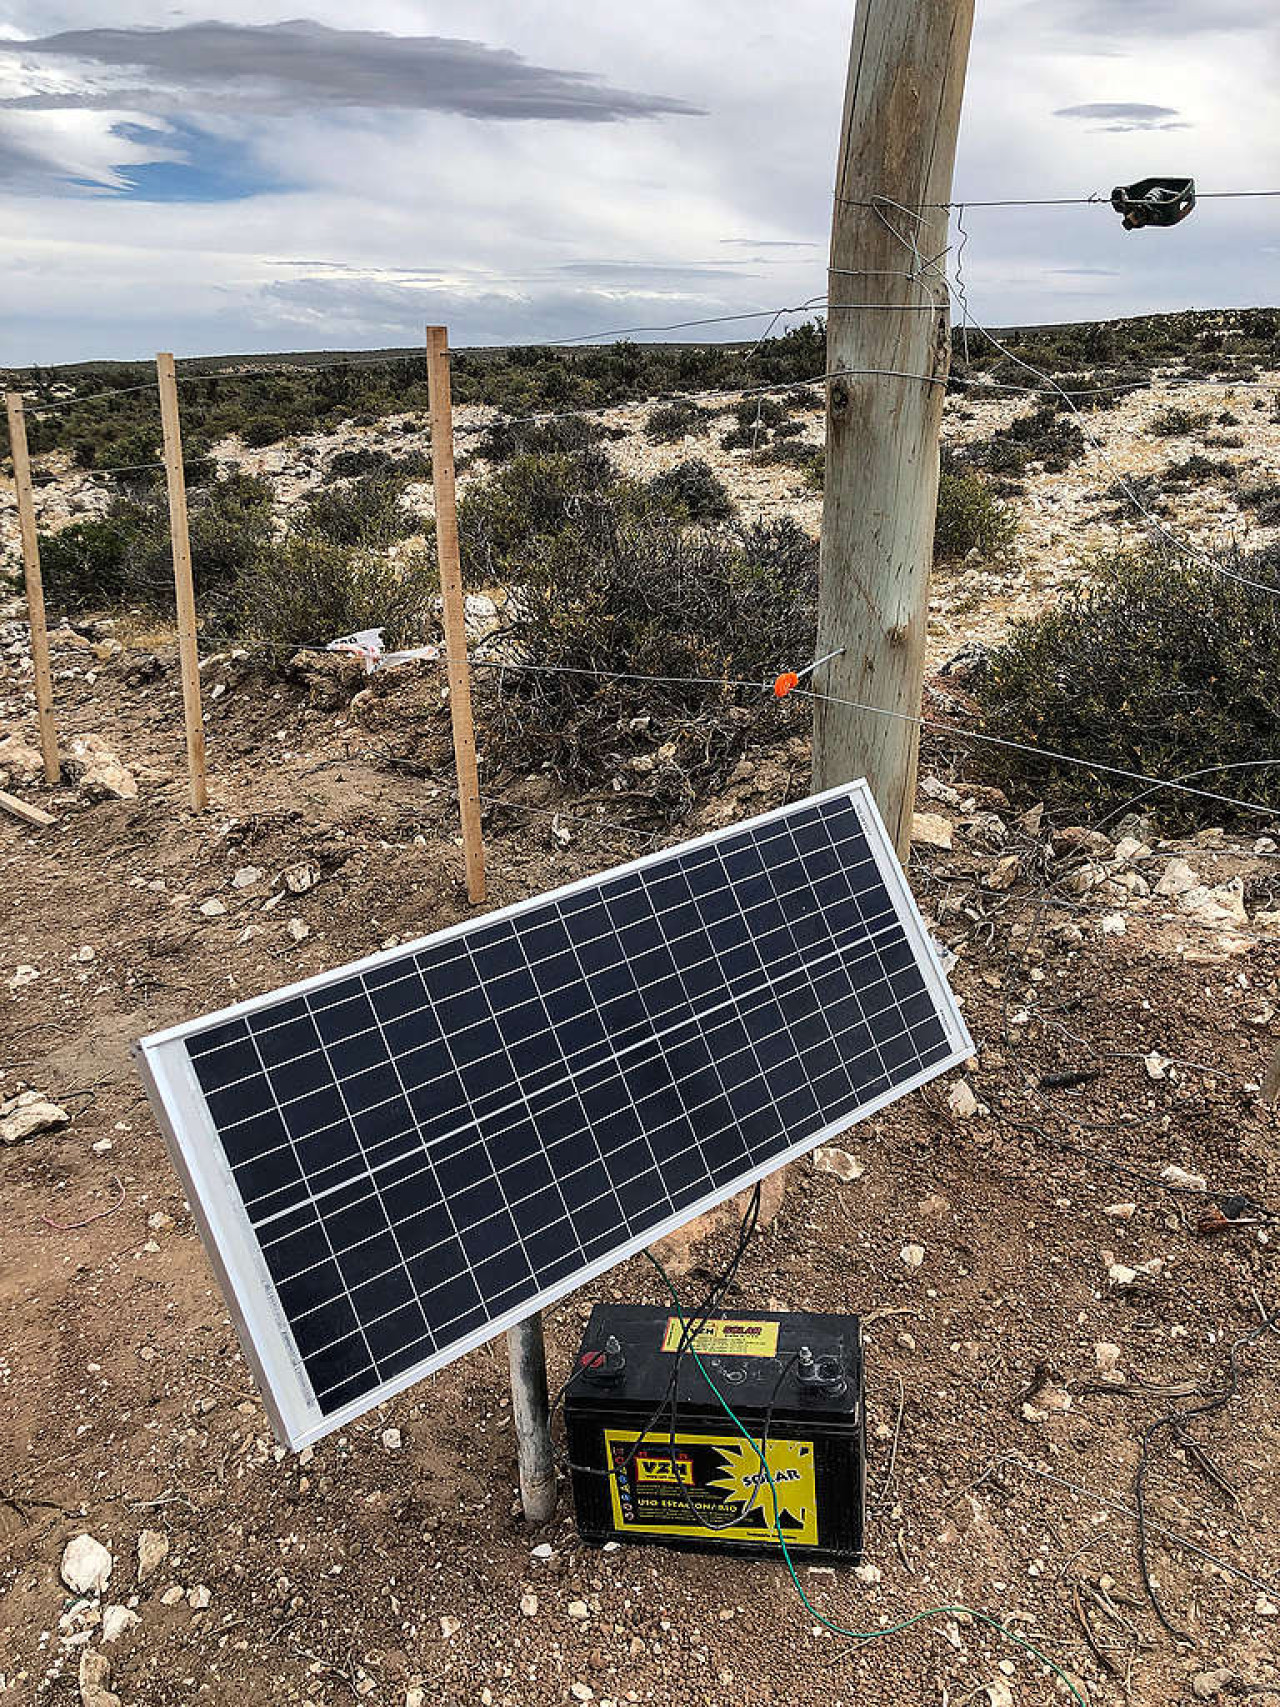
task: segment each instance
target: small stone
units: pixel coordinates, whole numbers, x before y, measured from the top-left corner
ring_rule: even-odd
[[[451,1639],[461,1628],[460,1620],[456,1617],[448,1615],[442,1615],[439,1620],[442,1636],[447,1640]]]
[[[1168,1184],[1193,1191],[1203,1192],[1207,1190],[1207,1179],[1203,1176],[1183,1169],[1175,1164],[1168,1164],[1161,1170],[1160,1179]]]
[[[247,866],[238,869],[232,879],[232,886],[238,890],[251,887],[260,881],[263,874],[259,868],[252,866]]]
[[[959,1079],[950,1088],[947,1099],[948,1107],[952,1115],[959,1119],[968,1119],[977,1114],[979,1106],[977,1098],[969,1083],[963,1079]]]
[[[119,1637],[138,1625],[141,1621],[137,1613],[123,1605],[115,1604],[106,1607],[102,1612],[101,1639],[103,1643],[115,1642]]]
[[[853,1575],[863,1586],[874,1587],[882,1581],[882,1573],[879,1567],[871,1563],[865,1563],[854,1567]]]
[[[39,979],[40,973],[36,967],[28,964],[21,964],[16,968],[14,973],[8,981],[8,987],[11,992],[15,992],[33,983]]]
[[[199,911],[204,917],[212,918],[225,915],[227,911],[225,904],[214,896],[200,905]]]
[[[822,1147],[815,1150],[813,1154],[813,1163],[816,1170],[830,1173],[847,1182],[859,1179],[865,1172],[865,1166],[848,1152],[838,1148]]]
[[[161,1604],[169,1606],[175,1605],[185,1600],[185,1591],[180,1584],[173,1584],[160,1595]]]
[[[1005,1677],[1001,1676],[991,1680],[983,1687],[990,1707],[1014,1707],[1014,1696],[1011,1688]]]
[[[1103,1213],[1111,1218],[1126,1221],[1132,1219],[1137,1209],[1137,1202],[1118,1202],[1104,1209]]]
[[[924,1261],[926,1252],[922,1245],[915,1243],[908,1243],[901,1248],[900,1259],[910,1269],[919,1269]]]
[[[578,1681],[571,1685],[570,1692],[574,1700],[583,1703],[591,1702],[595,1699],[594,1690],[584,1682]]]
[[[315,886],[319,878],[319,874],[315,868],[305,863],[299,863],[285,869],[282,874],[285,885],[289,892],[295,894],[305,893]]]
[[[1009,889],[1017,877],[1021,861],[1019,855],[1013,854],[1003,857],[987,872],[983,880],[985,886],[992,890],[1001,891]]]
[[[105,1590],[113,1569],[113,1558],[108,1548],[89,1534],[83,1532],[66,1544],[60,1564],[60,1574],[67,1587],[76,1593],[101,1593]]]
[[[425,1707],[426,1699],[425,1691],[421,1687],[413,1686],[406,1691],[404,1702],[404,1707]]]
[[[1169,1058],[1165,1057],[1157,1051],[1153,1050],[1144,1057],[1144,1064],[1147,1075],[1153,1081],[1163,1080],[1167,1077],[1168,1069],[1171,1064]]]
[[[207,1586],[200,1584],[189,1589],[186,1597],[189,1607],[194,1611],[203,1611],[209,1607],[211,1600],[211,1592]]]
[[[1095,1347],[1095,1358],[1098,1369],[1104,1373],[1111,1373],[1116,1369],[1121,1355],[1121,1347],[1113,1342],[1096,1342]]]
[[[1199,1700],[1213,1700],[1237,1682],[1237,1674],[1227,1668],[1218,1668],[1197,1672],[1191,1679],[1192,1692]]]
[[[96,952],[92,945],[87,944],[82,946],[76,951],[75,959],[82,964],[88,964],[93,962],[96,958]]]
[[[310,927],[302,919],[296,917],[289,919],[287,927],[288,933],[294,942],[300,943],[310,935]]]
[[[156,1211],[147,1217],[147,1227],[154,1231],[165,1231],[170,1229],[175,1225],[173,1217],[164,1211]]]
[[[1103,937],[1121,936],[1127,933],[1127,921],[1124,915],[1120,913],[1110,913],[1101,919],[1099,928]]]
[[[67,1110],[45,1098],[35,1091],[25,1091],[16,1096],[0,1103],[0,1143],[10,1145],[47,1131],[63,1127],[70,1123],[71,1117]]]
[[[1133,1284],[1137,1278],[1137,1270],[1127,1265],[1112,1262],[1108,1269],[1108,1278],[1113,1284],[1121,1286],[1128,1286]]]
[[[533,1618],[537,1616],[539,1608],[539,1600],[537,1594],[532,1592],[526,1592],[520,1597],[519,1608],[522,1615],[528,1618]]]
[[[111,1670],[109,1659],[101,1651],[85,1647],[81,1654],[78,1673],[79,1690],[82,1707],[120,1707],[120,1697],[109,1689]]]
[[[1164,898],[1176,898],[1196,888],[1199,883],[1199,876],[1184,859],[1172,859],[1167,864],[1161,877],[1154,887],[1154,895]]]
[[[566,1609],[568,1618],[579,1621],[586,1621],[591,1617],[590,1609],[584,1601],[577,1599],[569,1602]]]
[[[1275,1601],[1265,1594],[1259,1594],[1255,1602],[1255,1612],[1258,1616],[1270,1618],[1280,1617],[1280,1606]]]
[[[543,1542],[534,1546],[531,1550],[531,1556],[535,1559],[546,1561],[551,1559],[554,1555],[554,1550],[550,1543]]]
[[[169,1551],[168,1537],[162,1532],[145,1529],[139,1535],[137,1545],[137,1580],[140,1584],[146,1582],[166,1559]]]
[[[402,1438],[401,1431],[397,1428],[391,1427],[383,1431],[381,1435],[381,1443],[387,1451],[400,1451],[402,1444]]]
[[[917,812],[912,815],[911,843],[944,851],[950,850],[953,845],[953,827],[951,821],[941,814],[925,812]]]

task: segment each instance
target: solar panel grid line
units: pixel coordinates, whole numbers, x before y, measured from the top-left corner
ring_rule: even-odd
[[[430,1255],[432,1251],[440,1249],[447,1242],[441,1239],[436,1246],[430,1247],[425,1251],[414,1253],[420,1256]],[[708,1099],[708,1102],[697,1106],[689,1112],[692,1114],[698,1112],[699,1108],[711,1106],[716,1099]],[[855,1025],[846,1029],[855,1029],[856,1025],[862,1025],[861,1021],[855,1023]],[[884,1068],[883,1060],[881,1060],[882,1072]],[[305,1319],[307,1312],[303,1312],[302,1314]],[[327,1302],[330,1300],[322,1300],[321,1303]],[[720,1082],[723,1087],[723,1081],[721,1078]],[[866,1053],[872,1053],[869,1049]],[[838,1036],[841,1034],[834,1034]],[[607,1193],[601,1195],[608,1195]],[[291,1276],[290,1278],[296,1278]]]
[[[864,784],[847,786],[621,867],[143,1040],[142,1070],[278,1432],[295,1448],[341,1426],[416,1380],[941,1071],[972,1048]]]
[[[695,1016],[690,1016],[673,1023],[666,1033],[654,1033],[655,1041],[721,1013],[750,996],[760,997],[762,1006],[782,982],[811,976],[811,969],[815,959],[811,958],[788,973],[773,978],[740,997],[730,996]],[[426,1151],[452,1143],[472,1129],[473,1122],[468,1122],[424,1142]],[[596,1071],[608,1063],[596,1060],[579,1069],[570,1071],[569,1080],[580,1073]],[[349,1182],[340,1182],[314,1194],[318,1200],[343,1190]],[[290,1210],[279,1210],[255,1224],[260,1228],[288,1215]],[[815,957],[817,964],[829,959],[847,958],[847,949],[837,949],[824,956]],[[498,1110],[498,1113],[509,1112],[519,1106],[516,1101]],[[647,1041],[628,1046],[628,1054],[646,1046]],[[870,951],[867,956],[860,956],[846,963],[853,965],[870,956]],[[388,1166],[393,1164],[381,1163],[377,1166]],[[886,932],[893,927],[885,926]],[[868,940],[864,936],[859,942]]]

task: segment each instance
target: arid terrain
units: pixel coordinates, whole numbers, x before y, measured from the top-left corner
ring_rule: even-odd
[[[130,615],[52,625],[56,704],[70,780],[48,789],[34,772],[35,724],[27,630],[15,595],[0,626],[0,785],[56,816],[43,830],[0,813],[0,1121],[50,1102],[46,1124],[0,1151],[0,1702],[121,1707],[465,1703],[829,1707],[1069,1701],[1036,1657],[959,1609],[988,1614],[1054,1660],[1097,1707],[1280,1696],[1280,1121],[1261,1090],[1280,1039],[1280,846],[1264,824],[1168,839],[1138,811],[1094,829],[1087,815],[1016,807],[985,781],[963,742],[926,737],[910,880],[953,965],[977,1054],[959,1073],[844,1135],[842,1174],[796,1162],[773,1218],[748,1249],[731,1296],[743,1307],[851,1311],[867,1323],[870,1521],[863,1567],[800,1569],[805,1593],[824,1618],[869,1633],[937,1607],[938,1615],[864,1646],[817,1625],[779,1565],[578,1542],[566,1487],[556,1523],[532,1534],[518,1515],[504,1348],[498,1340],[298,1458],[275,1444],[129,1055],[139,1035],[468,917],[440,673],[427,662],[373,675],[315,657],[268,677],[249,653],[205,648],[210,810],[189,810],[173,629]],[[1028,468],[1006,557],[940,565],[930,611],[930,696],[943,711],[954,688],[940,667],[1070,586],[1087,548],[1141,537],[1143,519],[1106,492],[1195,454],[1202,437],[1152,434],[1160,387],[1087,418],[1112,467],[1091,448],[1063,471]],[[800,707],[678,825],[555,788],[544,775],[481,778],[510,805],[487,811],[489,906],[499,906],[805,793],[808,727]],[[822,496],[785,467],[763,467],[711,440],[652,445],[630,406],[605,412],[618,465],[647,478],[693,453],[709,459],[748,517],[790,515],[816,533]],[[1250,482],[1280,479],[1280,427],[1271,386],[1189,386],[1176,402],[1236,442],[1210,448]],[[405,444],[390,419],[253,452],[229,440],[215,456],[270,476],[287,510],[339,449]],[[1258,532],[1232,477],[1170,485],[1160,514],[1201,545]],[[658,1298],[653,1272],[637,1260],[574,1295],[546,1318],[553,1384],[562,1379],[593,1301]],[[102,486],[55,455],[36,497],[46,527],[94,512]],[[953,449],[1026,413],[1026,400],[949,398],[943,436]],[[677,1257],[684,1291],[698,1298],[732,1251],[734,1226],[724,1219]],[[111,1553],[88,1588],[67,1586],[63,1550],[86,1533]],[[10,571],[18,566],[11,486],[0,521]],[[403,500],[431,512],[425,482]]]

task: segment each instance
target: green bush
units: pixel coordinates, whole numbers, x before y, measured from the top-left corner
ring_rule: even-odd
[[[701,459],[688,459],[659,474],[650,481],[648,490],[661,508],[676,518],[702,523],[728,520],[734,513],[736,507],[726,486],[706,461]]]
[[[645,436],[651,443],[675,443],[690,435],[702,436],[710,429],[711,412],[692,402],[681,400],[657,408],[650,413],[644,425]]]
[[[1151,435],[1157,437],[1171,437],[1186,436],[1204,429],[1211,424],[1212,414],[1209,410],[1190,411],[1179,406],[1167,406],[1156,410],[1151,417],[1148,428]]]
[[[523,583],[538,558],[555,543],[592,525],[596,513],[603,508],[617,509],[619,516],[635,514],[643,503],[633,483],[621,481],[609,457],[601,451],[591,451],[519,456],[485,479],[473,483],[459,502],[459,530],[464,576],[474,585]]]
[[[45,596],[51,612],[70,613],[113,607],[128,601],[130,594],[126,569],[131,549],[144,523],[150,523],[150,513],[134,504],[118,503],[101,518],[76,522],[55,533],[39,535],[39,547]]]
[[[609,435],[608,430],[599,423],[581,415],[569,414],[561,418],[543,422],[506,422],[501,420],[491,423],[477,442],[475,454],[496,465],[506,463],[519,456],[537,456],[576,452],[590,448]]]
[[[996,498],[983,480],[971,474],[944,471],[940,475],[935,522],[933,553],[935,560],[958,559],[975,549],[982,558],[997,558],[1006,551],[1016,532],[1016,516]]]
[[[1266,527],[1280,527],[1280,482],[1258,482],[1241,489],[1238,494],[1238,503],[1253,511],[1258,525]]]
[[[1069,592],[1039,617],[1018,623],[1005,643],[995,650],[977,687],[984,733],[1159,778],[1197,778],[1202,786],[1280,806],[1280,768],[1228,771],[1226,767],[1276,753],[1280,722],[1280,561],[1261,553],[1239,566],[1276,592],[1252,589],[1204,567],[1150,548],[1101,556],[1088,565],[1090,584]],[[1143,792],[1138,785],[1056,761],[984,747],[984,762],[1001,781],[1091,815],[1117,807]],[[1164,791],[1145,796],[1141,805],[1172,828],[1231,818],[1230,809]]]
[[[386,553],[363,546],[351,546],[295,531],[265,549],[240,573],[230,619],[237,635],[278,653],[291,652],[304,645],[321,645],[349,631],[380,626],[390,649],[422,644],[435,633],[433,601],[438,582],[425,552],[393,562]]]
[[[748,430],[773,428],[785,421],[788,413],[786,404],[771,396],[757,395],[741,399],[734,408],[734,415],[739,427]]]
[[[397,475],[367,474],[342,486],[327,487],[309,496],[301,508],[296,525],[298,531],[313,533],[325,540],[340,545],[385,546],[424,530],[425,520],[409,512],[401,502],[405,481]]]
[[[279,442],[288,436],[289,428],[281,418],[259,415],[246,420],[240,431],[242,442],[249,448],[264,448]]]

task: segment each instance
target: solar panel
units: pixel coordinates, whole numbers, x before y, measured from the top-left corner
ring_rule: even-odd
[[[865,783],[831,791],[141,1040],[142,1074],[278,1433],[297,1449],[342,1424],[972,1053],[970,1041]]]

